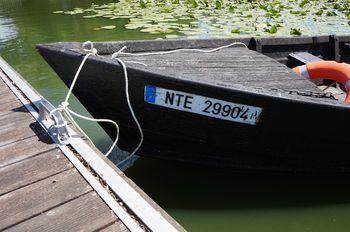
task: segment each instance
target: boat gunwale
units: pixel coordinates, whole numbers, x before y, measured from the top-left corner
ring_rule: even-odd
[[[276,98],[282,101],[294,103],[300,103],[312,105],[318,104],[316,105],[339,109],[345,109],[350,110],[350,105],[340,101],[324,99],[321,101],[317,98],[302,96],[280,92],[274,92],[270,90],[262,88],[261,89],[242,85],[234,85],[222,82],[217,82],[213,83],[207,82],[203,82],[191,79],[186,79],[162,74],[148,70],[135,68],[134,66],[126,68],[132,72],[141,72],[147,75],[157,76],[175,82],[181,81],[185,84],[198,85],[209,88],[218,88],[225,91],[233,91],[247,95],[248,94],[258,97],[264,97],[276,100]],[[196,44],[196,41],[212,43],[214,41],[226,45],[230,42],[241,42],[234,39],[217,39],[215,40],[203,39],[201,40],[150,40],[128,41],[104,42],[94,42],[94,46],[98,48],[102,46],[108,46],[108,44],[118,45],[121,47],[136,42],[142,45],[155,42],[162,42],[165,44],[168,42],[192,43]],[[39,50],[44,48],[54,50],[61,53],[65,53],[70,56],[81,57],[87,53],[82,50],[82,42],[55,42],[57,43],[40,44],[36,45]],[[101,56],[91,56],[86,60],[90,61],[115,66],[121,69],[121,66],[118,61]],[[138,51],[161,51],[153,49],[151,50],[146,49]],[[203,45],[202,46],[193,48],[210,48]],[[297,38],[306,39],[303,37],[294,37]],[[307,37],[307,39],[312,39],[312,37]],[[266,40],[271,38],[262,38]],[[136,52],[134,51],[129,51],[130,52]],[[280,37],[281,39],[285,38]]]
[[[234,38],[212,39],[177,39],[155,40],[132,40],[110,41],[97,41],[93,42],[94,46],[98,49],[100,55],[116,52],[124,46],[127,46],[126,52],[142,52],[158,50],[169,50],[181,48],[208,48],[211,46],[223,46],[235,42],[243,43],[251,49],[256,43],[263,46],[286,45],[313,44],[328,43],[332,42],[332,38],[336,37],[339,42],[350,42],[350,35],[341,35],[337,36],[331,35],[323,35],[319,36],[291,36],[269,37],[242,37]],[[83,44],[80,42],[56,42],[54,43],[47,43],[51,45],[70,44],[70,46]],[[111,47],[115,49],[110,52]],[[107,50],[102,49],[107,46]],[[156,47],[149,46],[151,45],[156,45]]]

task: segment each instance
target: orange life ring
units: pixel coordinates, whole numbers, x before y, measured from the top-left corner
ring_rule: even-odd
[[[315,62],[311,62],[304,65],[293,68],[296,73],[306,78],[312,79],[323,78],[333,80],[343,84],[347,91],[345,102],[350,103],[350,65],[346,63],[338,63],[334,61],[317,61]]]

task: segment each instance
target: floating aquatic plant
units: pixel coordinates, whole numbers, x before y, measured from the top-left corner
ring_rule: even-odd
[[[231,32],[231,33],[238,34],[241,32],[238,28],[234,28],[236,29],[232,29]]]
[[[295,28],[291,28],[290,30],[290,34],[293,35],[301,36],[300,35],[302,34],[300,30],[300,29]]]
[[[118,2],[99,5],[93,4],[89,7],[85,9],[77,8],[67,11],[55,11],[56,14],[79,15],[86,19],[101,18],[106,18],[106,20],[116,20],[122,18],[128,18],[129,22],[124,25],[125,29],[138,30],[145,33],[156,34],[168,38],[176,38],[180,36],[200,38],[249,36],[280,35],[296,35],[343,34],[350,34],[350,27],[348,23],[350,19],[350,3],[346,0],[295,0],[268,0],[266,1],[254,0],[136,0],[119,0]],[[109,29],[114,29],[116,26],[102,26],[94,30]]]
[[[117,27],[113,25],[108,25],[110,26],[102,26],[101,29],[108,29],[106,30],[114,29]]]
[[[117,27],[113,25],[107,25],[109,26],[104,26],[95,28],[92,30],[104,30],[102,29],[109,30],[114,29]]]

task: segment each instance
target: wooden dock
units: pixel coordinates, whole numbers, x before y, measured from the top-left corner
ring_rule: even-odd
[[[55,144],[47,131],[47,122],[38,122],[38,103],[42,98],[22,80],[20,76],[0,58],[0,231],[134,231],[183,231],[184,229],[178,224],[158,206],[139,188],[104,157],[81,138],[76,138],[68,145],[59,145]]]

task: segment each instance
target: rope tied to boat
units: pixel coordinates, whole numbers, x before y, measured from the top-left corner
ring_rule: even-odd
[[[91,41],[87,41],[83,43],[82,48],[83,50],[94,55],[98,55],[97,53],[97,49],[95,48],[94,47],[92,42]],[[91,48],[86,48],[87,45],[91,46],[89,47]]]
[[[112,59],[116,58],[119,55],[139,56],[158,55],[163,55],[175,53],[185,51],[190,51],[206,53],[211,53],[227,48],[237,45],[241,45],[247,48],[247,46],[245,43],[239,42],[232,42],[232,43],[215,48],[211,49],[204,49],[186,48],[174,49],[172,50],[157,52],[135,53],[123,52],[126,48],[127,50],[127,46],[123,46],[121,49],[116,52],[112,54]]]
[[[78,124],[73,117],[73,116],[86,120],[96,122],[105,122],[113,124],[116,128],[116,137],[113,143],[110,148],[105,154],[105,156],[107,156],[112,152],[118,141],[119,137],[119,127],[117,123],[112,120],[108,119],[96,119],[82,115],[74,111],[69,108],[69,99],[72,93],[74,87],[81,71],[89,56],[94,55],[94,56],[98,55],[97,51],[94,47],[92,42],[90,41],[86,41],[83,45],[83,50],[87,52],[78,68],[65,98],[63,102],[59,104],[57,108],[56,108],[49,113],[52,118],[55,111],[59,111],[65,114],[70,122],[93,144],[94,144],[92,140],[90,138]],[[89,47],[91,48],[86,48],[87,45],[91,46]]]
[[[98,50],[96,49],[91,41],[85,41],[82,46],[83,51],[87,52],[77,70],[69,89],[65,98],[63,102],[59,104],[57,108],[56,108],[49,113],[52,118],[55,111],[59,111],[65,114],[70,122],[93,144],[94,144],[90,138],[83,130],[78,124],[73,117],[74,116],[88,121],[99,122],[105,122],[110,123],[114,125],[116,129],[116,137],[113,143],[110,148],[105,154],[106,157],[112,152],[116,145],[119,139],[119,128],[118,124],[114,121],[109,119],[96,119],[82,115],[74,111],[69,108],[69,99],[72,93],[74,87],[82,69],[87,60],[91,55],[98,56]],[[125,80],[125,93],[127,104],[133,119],[139,131],[140,135],[140,140],[138,144],[134,150],[130,153],[129,158],[133,156],[139,149],[142,145],[144,138],[143,130],[136,116],[130,101],[129,90],[129,82],[127,68],[125,64],[126,62],[140,64],[146,66],[148,65],[144,63],[136,61],[123,61],[117,56],[122,55],[138,56],[157,55],[161,55],[174,53],[184,51],[193,51],[197,52],[210,53],[218,51],[225,48],[228,48],[235,45],[242,45],[246,47],[246,44],[239,42],[234,42],[227,45],[222,46],[212,49],[207,50],[205,49],[197,49],[183,48],[160,52],[134,53],[122,52],[128,47],[124,46],[119,50],[112,54],[111,58],[117,61],[122,67]],[[121,161],[124,162],[125,160]]]
[[[129,109],[133,119],[135,123],[136,124],[140,134],[140,140],[137,146],[134,150],[130,155],[129,157],[133,156],[139,149],[142,145],[144,138],[144,136],[142,128],[135,114],[130,101],[129,90],[129,82],[127,69],[125,64],[121,59],[112,56],[112,60],[113,59],[117,60],[120,65],[122,66],[125,80],[125,93],[128,106]]]

